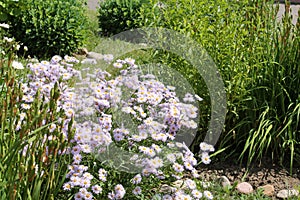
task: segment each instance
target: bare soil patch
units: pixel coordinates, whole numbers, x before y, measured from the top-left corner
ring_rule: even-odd
[[[198,170],[200,174],[200,176],[206,180],[214,180],[218,177],[222,176],[226,176],[230,181],[232,185],[235,181],[240,182],[245,181],[249,183],[256,189],[260,186],[264,185],[269,184],[273,185],[276,193],[280,190],[285,189],[298,188],[300,185],[300,167],[298,166],[293,169],[293,174],[289,174],[289,170],[272,163],[271,161],[266,159],[264,163],[259,164],[255,164],[247,171],[245,166],[242,166],[235,164],[235,161],[217,162],[213,162],[209,165],[201,165]]]

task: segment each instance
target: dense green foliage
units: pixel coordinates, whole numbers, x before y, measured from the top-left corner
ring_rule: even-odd
[[[85,12],[83,8],[84,4],[82,0],[68,0],[64,1],[54,0],[24,0],[26,7],[22,7],[21,14],[14,17],[10,20],[11,28],[11,34],[19,41],[28,47],[29,51],[28,52],[30,56],[45,57],[50,57],[57,54],[64,55],[72,53],[81,45],[84,38],[84,30],[86,21]]]
[[[100,1],[100,6],[98,10],[98,15],[99,25],[100,31],[102,35],[107,36],[113,35],[121,32],[127,30],[138,27],[137,26],[136,22],[135,24],[135,18],[136,20],[139,16],[139,10],[142,5],[143,4],[149,2],[146,0],[109,0],[105,1]]]
[[[247,1],[230,1],[224,0],[210,1],[188,0],[178,1],[174,0],[162,1],[152,0],[150,4],[144,4],[141,10],[141,17],[136,22],[143,26],[165,27],[189,35],[206,49],[219,68],[227,90],[227,105],[228,109],[224,132],[219,140],[219,148],[225,148],[227,155],[240,155],[241,160],[247,159],[249,164],[256,159],[260,160],[265,156],[269,156],[275,159],[290,161],[291,167],[294,161],[299,160],[300,153],[299,148],[300,136],[299,132],[300,102],[299,90],[300,78],[300,55],[299,18],[297,27],[292,24],[288,11],[288,4],[286,14],[281,24],[276,22],[277,8],[271,2],[263,0]],[[165,62],[182,73],[195,87],[195,91],[199,94],[203,94],[205,100],[209,101],[200,83],[196,70],[175,56],[168,54],[160,55],[161,62]],[[199,132],[199,139],[207,131],[204,129]],[[208,116],[209,111],[207,108],[204,112]],[[208,117],[204,120],[208,121]]]
[[[20,15],[21,11],[25,4],[24,5],[24,1],[6,0],[2,0],[0,3],[0,22],[7,21],[8,21],[13,17]]]

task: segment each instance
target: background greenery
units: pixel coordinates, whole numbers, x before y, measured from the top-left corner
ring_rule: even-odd
[[[139,16],[139,11],[140,7],[144,4],[149,4],[148,0],[111,0],[107,1],[100,1],[100,5],[98,9],[98,14],[99,26],[101,35],[105,36],[109,36],[134,28],[136,28],[138,24],[137,25],[135,21]]]
[[[239,157],[240,161],[245,161],[249,164],[256,160],[260,161],[266,156],[282,163],[289,161],[291,167],[294,161],[300,160],[299,144],[300,140],[299,128],[300,104],[299,88],[300,78],[300,55],[299,18],[297,25],[293,25],[288,11],[289,3],[286,4],[287,8],[281,24],[275,21],[278,7],[274,6],[272,1],[259,0],[251,1],[230,1],[226,0],[208,1],[186,0],[178,1],[174,0],[162,1],[151,0],[151,4],[144,4],[141,10],[140,19],[137,20],[140,26],[152,27],[165,27],[189,35],[203,46],[218,66],[226,86],[228,110],[224,130],[218,144],[218,149],[227,149],[221,157]],[[193,71],[188,64],[169,54],[164,55],[170,66],[182,72],[194,86],[199,79],[195,70]],[[209,101],[202,87],[196,86],[195,91]],[[208,122],[209,114],[206,104],[204,108],[204,121]],[[199,130],[199,139],[205,135],[205,128]]]
[[[57,0],[21,0],[23,1],[13,3],[9,1],[5,4],[4,10],[12,14],[7,17],[7,21],[11,25],[10,32],[16,40],[21,42],[28,47],[28,55],[46,58],[57,54],[62,55],[70,54],[83,44],[83,41],[86,35],[86,30],[85,32],[87,18],[86,17],[85,0],[67,0],[63,1]],[[11,5],[17,7],[15,12],[11,13]]]

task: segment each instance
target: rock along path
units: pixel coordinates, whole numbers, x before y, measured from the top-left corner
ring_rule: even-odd
[[[99,4],[99,0],[88,0],[87,3],[88,8],[92,10],[96,10],[98,8]]]

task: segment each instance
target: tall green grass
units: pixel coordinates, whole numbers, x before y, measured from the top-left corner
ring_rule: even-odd
[[[218,143],[218,149],[225,150],[222,158],[238,157],[241,162],[245,162],[249,165],[255,161],[262,161],[266,157],[271,157],[274,161],[278,161],[282,164],[288,161],[291,168],[300,156],[299,147],[300,138],[299,129],[299,105],[300,57],[299,18],[296,26],[292,24],[289,12],[289,4],[286,3],[286,13],[281,22],[276,22],[276,15],[278,11],[278,6],[274,5],[274,1],[258,0],[251,1],[246,0],[238,1],[221,0],[213,1],[188,0],[178,1],[174,0],[162,1],[159,5],[157,0],[152,0],[150,6],[145,4],[141,11],[141,19],[139,19],[141,25],[169,28],[191,36],[205,48],[218,66],[226,87],[228,109],[224,131]],[[199,87],[196,70],[192,70],[190,66],[173,57],[169,65],[176,69],[185,69],[183,73],[194,86],[197,93],[205,94],[204,87]],[[205,134],[209,116],[209,106],[202,109],[204,116],[203,120],[204,126],[199,132],[199,139]],[[205,98],[206,103],[210,98]]]
[[[257,17],[260,21],[259,26],[259,30],[269,30],[271,38],[270,42],[267,38],[267,35],[261,40],[267,52],[256,58],[261,59],[255,62],[259,68],[259,74],[254,71],[250,74],[254,77],[250,93],[253,98],[252,103],[246,113],[250,116],[254,116],[257,118],[250,118],[251,122],[255,122],[250,130],[243,150],[240,159],[247,155],[249,163],[256,158],[261,159],[266,153],[273,158],[278,158],[281,164],[289,160],[290,165],[290,172],[292,173],[293,162],[299,160],[294,157],[299,157],[300,137],[300,127],[299,123],[300,105],[300,91],[299,87],[300,81],[300,39],[299,29],[300,21],[299,17],[297,25],[293,25],[289,13],[289,4],[286,2],[286,11],[280,24],[273,21],[266,21],[272,19],[276,14],[271,6],[266,4],[260,8],[256,8],[260,13],[261,17]],[[260,32],[255,31],[254,34],[259,34]],[[268,46],[265,41],[269,42]],[[261,77],[256,77],[258,75]]]

